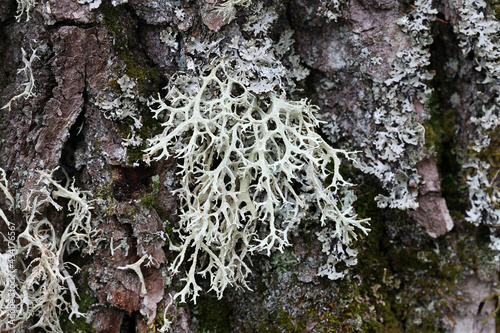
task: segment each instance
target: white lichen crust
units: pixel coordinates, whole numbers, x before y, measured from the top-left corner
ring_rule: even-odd
[[[176,296],[183,303],[189,295],[195,301],[201,289],[196,280],[196,275],[209,277],[212,289],[220,298],[227,285],[246,286],[246,277],[251,271],[244,257],[255,252],[270,253],[290,245],[288,236],[304,217],[317,217],[322,225],[329,225],[332,231],[331,238],[347,246],[360,232],[367,233],[366,220],[359,220],[350,205],[343,205],[341,199],[342,189],[352,186],[338,173],[342,158],[353,160],[353,153],[331,147],[315,132],[318,122],[314,115],[317,108],[306,101],[288,101],[273,92],[256,95],[237,79],[229,74],[224,61],[220,61],[206,76],[191,79],[198,82],[189,86],[199,88],[194,91],[181,89],[182,85],[172,82],[166,99],[154,99],[152,106],[156,117],[165,112],[164,132],[150,140],[146,156],[155,160],[176,156],[181,177],[181,187],[176,191],[181,201],[181,219],[178,231],[182,242],[179,248],[180,253],[172,265],[172,270],[177,273],[183,263],[190,261],[185,286]]]
[[[117,80],[116,83],[120,88],[120,93],[117,97],[114,92],[105,91],[98,95],[95,105],[103,112],[105,118],[117,122],[122,122],[128,118],[133,119],[133,124],[129,124],[130,132],[131,132],[128,137],[123,139],[122,144],[125,147],[136,147],[141,146],[143,141],[141,137],[138,136],[136,130],[140,130],[143,126],[139,108],[141,103],[145,103],[145,99],[140,96],[137,86],[136,80],[132,79],[127,75],[124,75]]]
[[[236,11],[235,6],[239,6],[246,7],[250,6],[252,2],[251,0],[230,0],[226,1],[222,1],[215,6],[214,12],[215,12],[221,15],[224,19],[228,23],[235,19],[236,15],[235,16]]]

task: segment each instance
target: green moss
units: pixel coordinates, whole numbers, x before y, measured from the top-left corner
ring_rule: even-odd
[[[113,80],[109,81],[107,85],[111,88],[115,95],[119,95],[123,93],[121,89],[121,87],[118,83],[116,79],[111,79]]]
[[[60,322],[63,332],[76,332],[74,333],[83,332],[87,333],[91,332],[95,332],[95,330],[90,323],[86,323],[86,318],[82,317],[78,318],[72,318],[73,322],[69,320],[69,315],[64,313],[61,317]],[[89,309],[92,304],[97,304],[97,300],[88,289],[79,288],[82,289],[78,294],[80,298],[77,301],[79,305],[79,311],[82,313],[86,313]],[[87,281],[87,277],[83,280]]]
[[[159,192],[159,185],[160,185],[159,181],[159,177],[160,176],[156,175],[152,177],[151,178],[151,192],[140,200],[140,204],[146,207],[156,207],[156,196]]]
[[[140,200],[140,204],[146,207],[152,207],[156,205],[156,200],[154,196],[152,195],[145,197]]]
[[[281,332],[300,333],[305,331],[306,322],[303,317],[301,320],[293,320],[287,311],[276,311],[278,312],[271,313],[269,317],[270,322],[274,323],[275,327],[270,327],[272,330],[268,331],[264,329],[263,332],[274,332],[274,331]]]
[[[144,149],[146,149],[146,145],[143,145],[139,147],[135,147],[127,149],[128,159],[128,163],[131,164],[136,163],[134,162],[142,161],[143,159],[144,153]]]
[[[362,332],[373,333],[395,333],[404,332],[403,326],[401,322],[393,311],[390,302],[385,302],[376,307],[377,312],[375,318],[370,320],[365,321],[362,327]],[[371,310],[364,307],[360,307],[360,309],[364,309],[364,315]],[[380,316],[377,320],[377,316]]]
[[[428,150],[434,154],[441,179],[440,178],[442,196],[446,199],[448,206],[452,214],[459,217],[463,216],[464,211],[467,206],[466,195],[466,189],[462,181],[463,177],[460,162],[460,153],[457,144],[456,132],[457,128],[456,119],[456,110],[449,108],[443,108],[442,103],[443,96],[434,92],[429,100],[429,106],[430,118],[424,123],[425,133],[425,143]]]
[[[97,197],[104,199],[108,199],[113,197],[111,186],[112,185],[112,181],[108,181],[103,185],[99,185],[97,195]]]
[[[490,162],[488,163],[496,170],[489,170],[493,171],[493,175],[500,167],[500,125],[495,128],[488,133],[490,135],[491,139],[489,146],[483,150],[479,153],[479,157],[483,160]]]
[[[500,21],[500,0],[486,0],[486,1],[490,6],[492,13],[498,21],[499,19]]]
[[[356,210],[361,218],[370,217],[371,221],[370,225],[371,229],[369,235],[354,247],[361,249],[358,255],[359,263],[353,268],[353,275],[359,275],[363,283],[355,288],[352,281],[345,281],[338,289],[344,290],[343,284],[349,284],[353,290],[348,291],[356,300],[349,304],[348,311],[354,315],[363,318],[362,332],[403,332],[403,320],[393,311],[394,297],[394,290],[399,288],[400,281],[394,277],[394,273],[390,269],[394,263],[394,257],[398,257],[397,253],[391,251],[392,247],[387,236],[387,217],[396,218],[397,212],[378,208],[374,199],[377,193],[371,192],[358,197]],[[393,257],[389,256],[389,252]]]
[[[231,332],[229,319],[230,311],[230,307],[227,301],[223,299],[219,300],[213,297],[206,295],[202,295],[197,298],[197,305],[191,305],[191,310],[199,323],[199,327],[197,332],[204,333],[227,333]]]
[[[135,34],[136,24],[126,13],[108,3],[104,3],[99,7],[103,15],[102,24],[112,33],[114,40],[114,46],[115,52],[119,59],[125,63],[126,67],[126,73],[131,77],[137,79],[139,91],[144,92],[148,90],[147,87],[152,84],[156,84],[160,79],[159,73],[143,54],[140,52],[141,48]]]
[[[477,232],[465,233],[470,235],[471,239],[460,241],[459,236],[464,232],[459,230],[461,226],[455,227],[458,233],[452,233],[433,241],[423,232],[419,226],[409,221],[405,212],[378,208],[374,200],[377,192],[369,192],[375,188],[374,181],[368,178],[364,184],[360,184],[356,210],[361,218],[371,217],[371,233],[361,241],[356,241],[353,247],[359,250],[358,264],[351,269],[350,277],[338,283],[338,299],[347,304],[344,312],[336,317],[340,324],[348,322],[347,313],[354,317],[362,318],[362,332],[439,332],[444,330],[442,319],[446,314],[450,306],[444,296],[452,294],[456,283],[464,272],[474,265],[478,265],[477,253],[479,244],[477,240]],[[360,284],[355,283],[352,277],[359,277]],[[465,260],[471,264],[465,267],[461,264]],[[469,258],[461,258],[462,255]]]

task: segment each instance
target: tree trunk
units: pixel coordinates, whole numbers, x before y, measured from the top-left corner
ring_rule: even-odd
[[[499,9],[495,0],[478,1],[296,0],[287,1],[213,0],[180,1],[156,0],[3,0],[0,4],[0,107],[0,156],[2,200],[0,229],[6,242],[0,243],[0,327],[2,331],[107,332],[338,332],[496,332],[500,248],[499,165],[500,64]]]

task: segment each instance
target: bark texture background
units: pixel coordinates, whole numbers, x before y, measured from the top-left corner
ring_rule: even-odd
[[[63,312],[60,318],[64,332],[154,332],[163,326],[163,311],[183,282],[167,269],[175,256],[163,234],[176,241],[172,231],[178,220],[178,202],[172,192],[176,187],[176,160],[147,164],[142,160],[144,145],[124,147],[122,140],[130,137],[133,120],[109,117],[96,103],[103,97],[118,98],[124,91],[117,82],[126,75],[136,83],[134,105],[142,119],[141,138],[150,138],[161,131],[160,121],[153,119],[146,101],[166,86],[170,77],[185,65],[185,45],[192,37],[215,41],[242,33],[252,7],[235,6],[233,21],[213,11],[217,3],[211,0],[181,1],[145,0],[103,1],[98,8],[90,8],[99,1],[55,0],[39,1],[30,13],[31,20],[16,22],[16,0],[0,1],[0,106],[16,95],[27,78],[16,70],[22,67],[22,48],[30,55],[35,48],[39,58],[32,63],[36,97],[13,101],[11,109],[1,109],[0,134],[0,166],[6,171],[18,208],[9,217],[23,230],[22,210],[29,194],[37,185],[38,169],[51,170],[58,166],[76,179],[76,184],[100,199],[92,214],[101,234],[96,254],[72,253],[68,259],[83,268],[74,278],[79,290],[81,307],[89,316],[71,322]],[[358,184],[356,210],[361,217],[371,217],[371,233],[355,242],[359,262],[339,281],[317,276],[318,269],[327,260],[312,224],[289,236],[293,245],[282,253],[254,257],[249,285],[252,290],[231,288],[220,301],[210,293],[203,293],[194,304],[173,304],[167,312],[175,332],[496,332],[496,318],[482,322],[494,310],[496,299],[483,300],[497,288],[499,267],[490,243],[491,228],[472,225],[463,219],[469,206],[461,152],[466,151],[472,126],[470,106],[477,102],[477,77],[472,56],[464,56],[453,28],[457,24],[459,3],[443,0],[433,2],[438,18],[429,24],[434,41],[429,45],[430,63],[427,67],[435,76],[426,83],[435,90],[425,106],[415,100],[415,116],[432,136],[426,136],[426,146],[420,146],[414,165],[423,179],[417,183],[419,209],[403,210],[377,207],[374,198],[385,191],[376,177],[347,166],[343,172]],[[337,130],[326,125],[320,130],[335,146],[364,151],[363,143],[377,140],[374,114],[377,104],[375,88],[383,86],[399,52],[412,47],[411,39],[395,21],[415,9],[413,2],[385,0],[353,0],[341,2],[338,20],[328,20],[321,10],[329,1],[262,1],[263,8],[272,8],[278,16],[269,29],[275,41],[286,28],[294,30],[294,51],[310,73],[296,85],[295,98],[307,97],[319,107],[323,118]],[[156,260],[150,267],[141,266],[147,293],[141,293],[141,279],[131,270],[117,269],[140,260],[146,253]],[[168,28],[176,32],[175,48],[160,42],[160,33]],[[64,228],[65,218],[48,208],[43,214],[52,215],[59,233]],[[375,65],[367,67],[363,54],[372,54]],[[493,16],[496,3],[491,2],[484,11]],[[451,103],[452,95],[457,95],[461,103]],[[18,332],[29,331],[29,322]],[[210,285],[200,279],[207,291]]]

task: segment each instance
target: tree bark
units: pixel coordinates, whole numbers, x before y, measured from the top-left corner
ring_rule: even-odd
[[[82,270],[69,269],[79,294],[80,311],[88,315],[70,320],[67,311],[60,310],[60,325],[62,332],[156,332],[170,319],[172,332],[496,332],[496,317],[485,320],[495,309],[499,253],[495,245],[498,205],[498,121],[483,133],[474,119],[484,119],[488,107],[498,119],[498,76],[490,75],[477,46],[467,53],[465,44],[477,39],[465,37],[463,2],[450,0],[427,2],[352,0],[348,2],[300,0],[282,1],[233,1],[221,12],[221,1],[103,0],[41,0],[16,20],[16,0],[3,0],[0,6],[0,106],[11,104],[0,111],[0,167],[6,171],[9,189],[15,200],[13,208],[4,196],[0,206],[20,234],[25,230],[34,192],[42,190],[38,170],[54,171],[53,178],[66,185],[66,176],[75,181],[75,186],[92,194],[92,225],[99,233],[92,238],[97,248],[92,254],[83,246],[74,252],[66,250],[63,261],[79,266]],[[203,290],[195,302],[182,303],[174,296],[183,288],[190,265],[187,259],[177,274],[170,269],[182,240],[178,231],[182,205],[178,200],[181,172],[175,157],[151,161],[145,153],[149,140],[162,132],[162,118],[154,118],[152,99],[161,96],[166,103],[173,103],[164,88],[184,73],[200,68],[219,56],[229,63],[230,59],[211,50],[230,43],[235,35],[250,45],[248,53],[276,48],[273,69],[284,67],[279,87],[268,88],[294,102],[305,98],[319,107],[318,118],[324,122],[316,129],[331,146],[357,152],[358,164],[345,161],[340,170],[358,199],[353,205],[359,218],[371,218],[368,236],[360,232],[348,248],[357,251],[356,265],[324,250],[326,243],[319,240],[322,227],[312,211],[287,236],[290,245],[282,252],[249,254],[245,260],[252,272],[247,278],[248,289],[237,284],[226,288],[221,300],[211,290],[210,281],[200,274],[196,279]],[[468,219],[474,207],[471,180],[483,171],[469,167],[475,157],[489,163],[488,184],[481,185],[493,203],[472,223]],[[59,238],[72,218],[70,207],[57,211],[47,202],[39,208],[37,216],[49,218]],[[30,64],[35,84],[32,96],[15,98],[25,89],[30,72],[20,70],[27,60],[33,54],[37,55]],[[24,267],[39,255],[36,251],[20,256],[16,272],[22,282]],[[318,273],[329,259],[342,278],[333,280]],[[496,3],[491,1],[477,12],[495,22]],[[15,332],[27,331],[39,319],[39,312],[24,322],[17,322]],[[280,52],[278,46],[286,31],[293,31],[293,43]],[[474,140],[487,140],[491,140],[478,152],[473,150]],[[339,240],[333,240],[328,246],[343,248]],[[0,223],[0,231],[6,236],[8,226]],[[411,58],[417,48],[422,60]],[[408,17],[411,24],[401,23],[401,17]],[[206,49],[195,49],[196,40]],[[61,207],[67,202],[56,198]],[[256,55],[255,66],[262,64]]]

